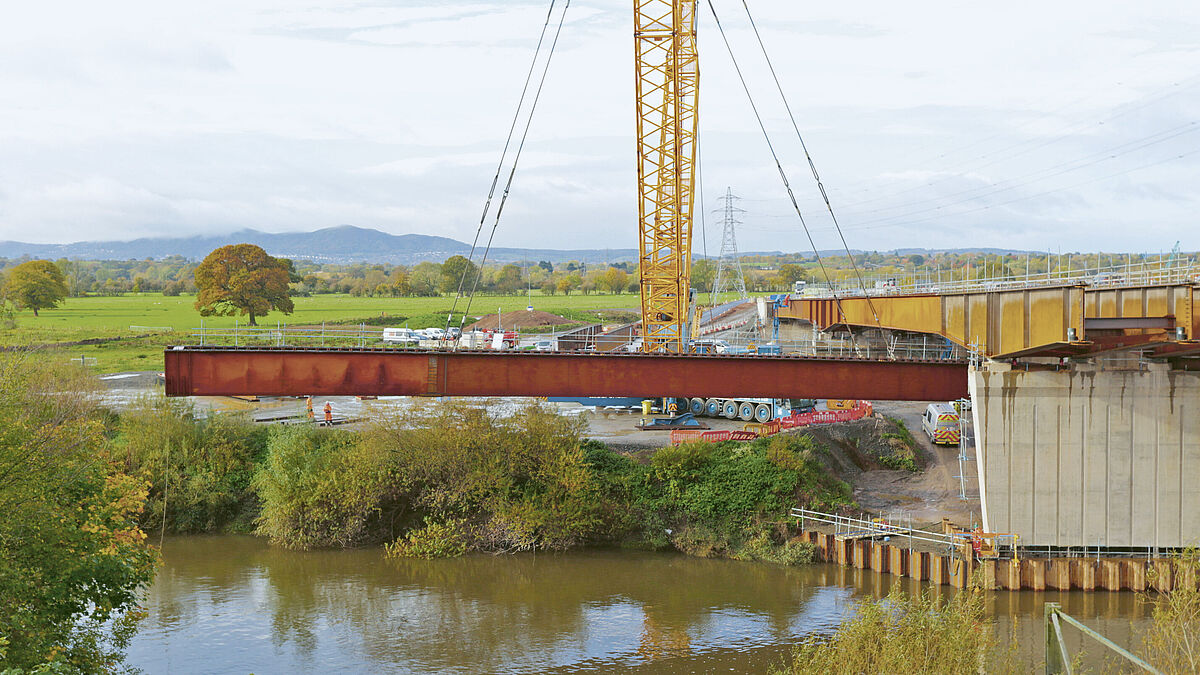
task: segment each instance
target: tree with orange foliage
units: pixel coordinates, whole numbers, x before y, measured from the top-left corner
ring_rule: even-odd
[[[197,267],[194,274],[198,292],[195,307],[204,316],[228,316],[236,314],[249,315],[249,325],[256,325],[256,318],[276,309],[290,315],[294,308],[289,292],[289,283],[294,275],[291,260],[269,256],[261,247],[250,244],[234,244],[216,249]]]

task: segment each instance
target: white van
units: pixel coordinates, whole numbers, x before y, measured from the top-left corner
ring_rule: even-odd
[[[922,418],[922,428],[934,444],[951,445],[957,445],[960,441],[960,421],[959,414],[950,403],[931,403],[927,408]]]

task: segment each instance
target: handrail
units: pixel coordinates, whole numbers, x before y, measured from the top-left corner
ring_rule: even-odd
[[[887,295],[932,293],[937,294],[1041,288],[1052,286],[1082,285],[1101,288],[1113,288],[1149,285],[1200,283],[1200,267],[1194,259],[1178,260],[1159,260],[1090,267],[1059,267],[1051,271],[1028,274],[1013,273],[966,279],[956,277],[953,271],[902,272],[892,275],[866,278],[861,283],[856,279],[841,280],[830,283],[810,284],[800,299],[857,296],[865,295],[874,297]]]
[[[853,536],[890,536],[903,537],[910,542],[916,540],[946,546],[952,549],[956,546],[970,539],[969,535],[943,534],[887,523],[881,523],[798,508],[791,508],[789,515],[802,520],[811,520],[835,526],[835,534],[843,534]]]
[[[1048,602],[1044,604],[1045,640],[1045,675],[1072,675],[1073,671],[1069,654],[1062,633],[1060,619],[1070,624],[1092,639],[1120,655],[1145,671],[1154,675],[1163,675],[1160,671],[1136,656],[1062,611],[1060,603]]]

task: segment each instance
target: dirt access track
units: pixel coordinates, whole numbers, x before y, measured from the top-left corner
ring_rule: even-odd
[[[958,446],[934,446],[921,428],[921,418],[928,404],[919,402],[873,402],[875,414],[894,418],[903,422],[915,440],[925,464],[924,470],[916,473],[900,470],[876,469],[862,472],[849,479],[854,487],[855,500],[866,510],[886,514],[903,514],[912,519],[913,524],[935,524],[945,517],[962,526],[981,522],[975,461],[963,461],[967,501],[960,498]],[[966,455],[974,457],[974,449],[968,445]]]

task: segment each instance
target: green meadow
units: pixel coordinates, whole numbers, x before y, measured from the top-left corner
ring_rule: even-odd
[[[95,357],[95,369],[100,373],[162,369],[162,348],[169,344],[188,344],[198,339],[192,336],[201,326],[202,318],[193,306],[194,296],[165,297],[155,292],[117,296],[69,298],[56,309],[42,310],[37,318],[29,310],[17,312],[15,328],[0,328],[0,345],[57,345],[95,339],[110,339],[103,343],[61,347],[64,358]],[[288,316],[277,311],[259,319],[259,327],[275,327],[277,322],[291,326],[367,322],[377,325],[398,325],[419,328],[444,325],[455,298],[451,297],[388,298],[384,297],[354,297],[347,295],[319,295],[294,298],[295,311]],[[531,296],[477,296],[470,305],[471,318],[499,311],[503,313],[524,310],[527,305],[580,322],[605,320],[638,310],[639,300],[636,294],[583,294],[544,296],[536,292]],[[204,317],[204,329],[233,329],[235,325],[245,326],[245,317]],[[465,312],[466,300],[459,300],[458,314]]]

